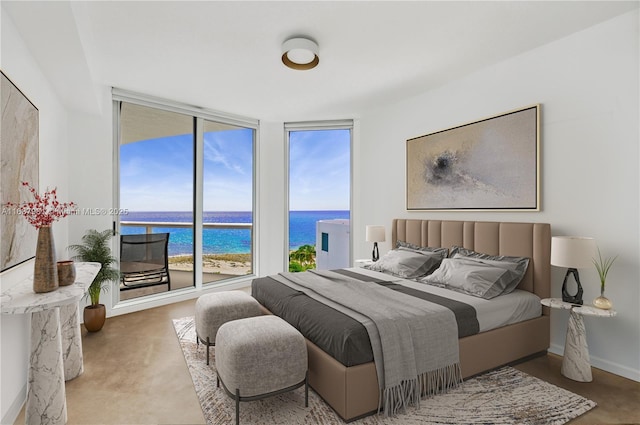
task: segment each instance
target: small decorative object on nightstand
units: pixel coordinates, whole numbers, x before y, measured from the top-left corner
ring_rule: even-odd
[[[596,307],[601,309],[608,310],[612,308],[612,303],[609,299],[604,296],[606,279],[608,273],[613,263],[617,257],[603,259],[601,255],[599,248],[598,251],[598,259],[593,258],[593,262],[598,272],[599,277],[601,284],[601,289],[600,296],[594,299],[593,304]]]
[[[578,305],[583,305],[583,290],[579,279],[578,268],[584,268],[589,267],[596,250],[595,240],[591,238],[568,236],[552,236],[551,253],[551,264],[555,266],[564,267],[568,268],[562,287],[562,301]],[[567,288],[567,280],[572,273],[577,286],[577,290],[575,294],[571,295]]]
[[[366,225],[366,242],[374,242],[374,245],[372,255],[372,261],[376,262],[379,258],[378,242],[385,242],[385,227],[381,225]]]
[[[596,308],[592,306],[577,306],[573,304],[565,302],[558,298],[549,298],[540,300],[542,304],[551,308],[569,310],[570,314],[567,328],[561,373],[566,377],[573,380],[581,382],[592,382],[592,375],[588,347],[586,339],[586,331],[584,323],[583,316],[608,317],[613,317],[617,315],[616,310],[604,310]]]

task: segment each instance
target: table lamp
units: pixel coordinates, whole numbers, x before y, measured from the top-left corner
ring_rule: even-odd
[[[373,250],[372,255],[372,261],[378,261],[379,257],[378,242],[385,242],[385,227],[381,225],[366,225],[366,242],[374,242]]]
[[[551,265],[568,268],[562,287],[562,300],[566,302],[579,305],[583,305],[583,289],[579,277],[578,268],[584,268],[592,266],[592,260],[596,251],[596,244],[594,238],[569,236],[553,236],[551,243]],[[575,294],[571,295],[567,288],[567,282],[570,275],[572,274],[577,285],[577,290]]]

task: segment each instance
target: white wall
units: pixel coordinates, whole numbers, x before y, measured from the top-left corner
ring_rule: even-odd
[[[100,211],[109,211],[113,206],[113,154],[111,110],[111,98],[110,89],[102,86],[101,90],[105,92],[101,106],[102,114],[98,115],[87,114],[79,111],[69,111],[69,156],[70,160],[69,179],[69,188],[71,196],[79,207],[79,215],[73,217],[69,230],[69,243],[80,243],[82,237],[88,229],[95,229],[99,231],[112,228],[113,215],[98,213]],[[108,312],[112,307],[113,291],[109,293],[103,292],[100,298],[100,302],[106,305]],[[81,306],[90,304],[90,300],[86,298],[81,301]],[[67,251],[68,256],[76,254]]]
[[[288,165],[285,160],[285,135],[283,122],[262,122],[260,124],[260,131],[258,143],[258,173],[257,192],[259,197],[257,201],[258,209],[257,223],[258,232],[258,274],[264,276],[277,273],[282,271],[285,263],[285,249],[288,245],[285,235],[287,210],[285,189],[286,173]]]
[[[640,382],[640,332],[639,177],[639,96],[638,11],[630,13],[475,73],[448,85],[379,109],[361,118],[361,136],[355,149],[358,173],[354,191],[358,195],[354,213],[354,236],[355,258],[367,258],[371,247],[364,240],[365,224],[391,223],[393,217],[446,219],[549,222],[554,235],[578,235],[595,237],[604,255],[619,255],[610,273],[606,294],[612,300],[619,315],[612,319],[587,317],[585,321],[592,365]],[[541,103],[542,211],[535,212],[407,212],[405,208],[405,140],[536,103]],[[567,318],[566,312],[552,311],[552,351],[562,354]],[[580,270],[587,302],[599,295],[599,283],[595,269]],[[552,275],[552,296],[560,297],[560,287],[565,270],[554,268]],[[391,247],[388,241],[381,246],[385,251]]]
[[[6,13],[1,13],[2,36],[0,65],[3,71],[14,83],[35,105],[39,110],[39,186],[41,191],[47,187],[58,187],[58,199],[65,202],[72,201],[68,188],[68,173],[69,165],[67,153],[67,116],[64,108],[21,39],[12,21]],[[0,319],[0,373],[2,377],[0,392],[0,419],[3,423],[12,423],[19,412],[26,395],[27,371],[29,351],[30,318],[26,315],[7,316],[3,315]],[[33,273],[33,260],[0,274],[0,290],[4,291]],[[69,224],[73,217],[66,217],[53,225],[55,242],[58,258],[63,258],[65,254],[64,249],[68,244],[68,234]]]

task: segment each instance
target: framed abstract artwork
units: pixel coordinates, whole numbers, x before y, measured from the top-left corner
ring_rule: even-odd
[[[410,139],[406,143],[406,210],[493,210],[540,211],[540,159],[539,155],[540,133],[539,128],[540,104],[528,107],[434,133]]]
[[[29,100],[2,72],[1,74],[0,90],[1,106],[0,137],[0,204],[2,211],[0,218],[0,272],[8,269],[34,257],[37,238],[37,231],[33,226],[13,209],[4,206],[8,202],[20,203],[28,193],[23,190],[20,182],[27,181],[38,190],[39,174],[39,111]]]

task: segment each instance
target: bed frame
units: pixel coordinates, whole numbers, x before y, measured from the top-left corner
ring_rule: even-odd
[[[550,294],[550,248],[551,244],[550,225],[542,223],[489,222],[394,219],[392,226],[392,247],[399,240],[422,246],[450,248],[455,245],[493,255],[511,255],[531,258],[530,266],[518,288],[534,293],[541,298],[548,298]],[[377,412],[379,390],[374,362],[350,367],[346,367],[307,340],[309,363],[309,384],[346,422]],[[543,307],[541,317],[459,339],[460,361],[464,379],[488,370],[538,354],[547,352],[550,342],[549,308]]]

